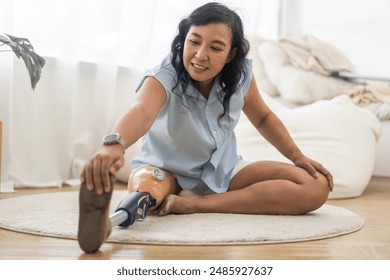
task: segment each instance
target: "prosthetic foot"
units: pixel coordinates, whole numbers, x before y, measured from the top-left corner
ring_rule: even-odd
[[[111,184],[111,188],[110,192],[99,195],[94,191],[89,191],[86,187],[85,183],[81,184],[79,195],[79,213],[78,236],[79,247],[86,253],[93,253],[98,250],[101,245],[105,242],[111,232],[111,226],[109,218],[109,207],[113,189],[113,177],[110,178]]]

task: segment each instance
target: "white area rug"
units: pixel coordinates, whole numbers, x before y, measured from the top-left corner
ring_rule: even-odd
[[[108,242],[148,244],[201,245],[282,243],[314,240],[338,236],[354,232],[362,228],[365,222],[363,218],[347,209],[328,205],[326,205],[311,213],[299,216],[256,215],[218,214],[171,215],[164,217],[149,216],[142,222],[138,222],[125,229],[118,227],[114,228]],[[21,232],[54,237],[76,239],[78,219],[78,193],[73,191],[25,196],[0,200],[0,228]],[[119,202],[126,194],[125,190],[114,191],[111,205],[112,213]]]

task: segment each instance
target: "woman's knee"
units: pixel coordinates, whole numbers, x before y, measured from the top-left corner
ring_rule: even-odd
[[[311,177],[304,185],[304,203],[302,203],[302,214],[310,212],[315,210],[319,208],[327,201],[329,193],[329,189],[328,182],[325,176],[320,173],[317,178]]]

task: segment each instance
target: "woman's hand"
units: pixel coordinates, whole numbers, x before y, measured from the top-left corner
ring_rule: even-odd
[[[333,181],[333,177],[329,171],[321,164],[320,163],[310,159],[302,154],[294,163],[295,165],[304,169],[310,173],[314,178],[318,178],[318,172],[319,172],[325,176],[328,182],[329,187],[330,191],[333,191],[334,184]]]
[[[92,156],[83,169],[80,175],[80,179],[82,183],[86,183],[87,189],[91,191],[95,190],[97,194],[102,194],[111,190],[110,178],[110,174],[115,175],[118,170],[124,165],[124,159],[123,150],[120,145],[111,145],[109,146],[103,146],[102,149]]]

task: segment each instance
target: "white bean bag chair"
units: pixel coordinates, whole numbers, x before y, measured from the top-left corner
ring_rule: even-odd
[[[329,198],[348,198],[360,196],[367,186],[374,168],[376,143],[380,133],[380,124],[378,119],[371,113],[354,105],[347,97],[340,96],[328,101],[320,101],[307,105],[291,109],[281,105],[265,95],[264,99],[274,112],[278,115],[289,131],[292,137],[304,154],[324,165],[332,174],[334,178],[335,187]],[[243,113],[242,117],[236,129],[238,148],[244,159],[252,161],[261,160],[273,160],[291,163],[263,138],[257,132]]]

